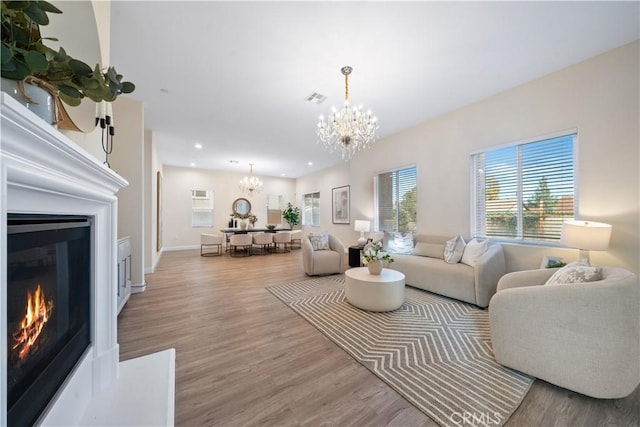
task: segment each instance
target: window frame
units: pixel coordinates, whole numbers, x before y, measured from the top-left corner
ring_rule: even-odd
[[[302,199],[302,225],[310,227],[320,227],[320,191],[314,191],[307,193],[303,194]],[[309,214],[307,214],[307,206],[306,204],[307,196],[310,196],[311,201],[311,205]],[[317,218],[317,224],[313,222],[314,217]],[[316,211],[314,216],[314,210]]]
[[[470,211],[470,226],[471,236],[475,238],[488,239],[505,243],[545,246],[561,246],[559,234],[555,240],[535,238],[524,237],[524,203],[526,199],[523,189],[523,162],[520,149],[525,145],[544,142],[549,140],[567,137],[573,137],[572,155],[573,183],[573,210],[571,218],[563,218],[563,221],[577,218],[579,204],[578,197],[578,159],[579,135],[577,127],[526,139],[473,151],[469,154]],[[475,156],[512,147],[516,147],[518,170],[516,174],[517,182],[516,206],[517,218],[516,235],[513,239],[505,236],[497,236],[487,235],[485,227],[485,233],[481,233],[483,227],[478,227],[478,214],[479,207],[477,202],[479,197]],[[482,195],[487,190],[484,186]],[[486,203],[484,213],[486,219]]]
[[[418,216],[417,212],[418,206],[418,193],[417,189],[419,180],[418,179],[418,168],[416,164],[411,164],[375,173],[373,177],[373,192],[374,199],[373,220],[374,228],[377,232],[386,231],[381,229],[380,222],[379,203],[380,199],[379,190],[379,176],[384,174],[395,173],[411,169],[415,169],[416,206],[415,229],[411,230],[401,230],[397,229],[392,232],[410,232],[417,233],[418,224]],[[399,228],[400,218],[399,215],[396,219],[395,228]],[[397,195],[397,205],[399,209],[401,200],[400,199],[400,195]]]

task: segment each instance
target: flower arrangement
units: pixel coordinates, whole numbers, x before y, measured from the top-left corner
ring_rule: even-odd
[[[242,214],[236,213],[235,212],[230,214],[231,217],[236,219],[240,219],[247,220],[253,225],[258,221],[258,219],[256,215],[249,213]]]
[[[362,261],[364,265],[368,265],[372,261],[385,261],[389,263],[395,262],[390,253],[382,250],[382,242],[375,242],[377,243],[372,243],[370,247],[363,251],[362,257]]]
[[[231,217],[237,219],[248,219],[251,215],[250,213],[240,214],[235,212],[230,214]]]

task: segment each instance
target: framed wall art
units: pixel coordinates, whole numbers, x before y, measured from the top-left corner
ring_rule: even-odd
[[[162,249],[163,245],[162,239],[163,233],[163,226],[162,222],[163,214],[163,203],[162,196],[163,192],[162,185],[162,175],[160,171],[157,171],[157,183],[156,216],[157,214],[156,223],[156,251],[158,252]]]
[[[332,190],[332,222],[335,224],[350,224],[350,185],[334,188]]]

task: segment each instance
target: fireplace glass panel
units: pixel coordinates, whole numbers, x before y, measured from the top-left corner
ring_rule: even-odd
[[[83,217],[23,215],[9,214],[8,219],[7,256],[7,344],[7,390],[8,426],[32,425],[38,418],[90,344],[91,232],[91,219]]]

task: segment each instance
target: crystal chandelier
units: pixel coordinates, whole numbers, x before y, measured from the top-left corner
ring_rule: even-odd
[[[251,195],[255,193],[259,193],[262,189],[264,183],[257,178],[253,176],[253,163],[250,163],[250,175],[245,177],[241,180],[239,185],[241,192],[242,192],[248,195]]]
[[[376,131],[378,128],[377,118],[372,114],[371,110],[364,112],[362,105],[351,107],[348,100],[348,77],[352,71],[352,67],[346,66],[340,69],[345,78],[345,102],[343,107],[339,112],[334,106],[327,120],[321,115],[319,119],[317,133],[320,142],[326,145],[330,151],[339,150],[342,152],[342,158],[346,161],[350,160],[354,153],[362,149],[366,148],[377,139]]]

